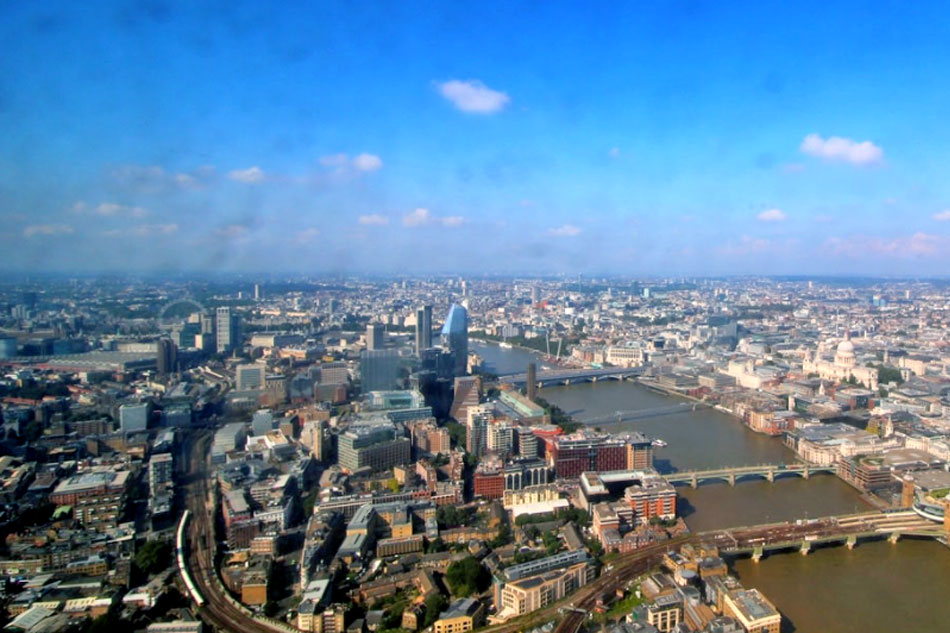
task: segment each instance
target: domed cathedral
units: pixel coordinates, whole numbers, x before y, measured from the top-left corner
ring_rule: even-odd
[[[853,377],[855,381],[862,383],[868,388],[874,390],[878,389],[877,368],[858,366],[857,364],[854,346],[850,339],[850,333],[837,346],[833,361],[828,361],[821,356],[823,345],[819,345],[818,349],[814,354],[806,356],[803,362],[803,372],[807,374],[817,374],[822,379],[840,382],[848,381]]]

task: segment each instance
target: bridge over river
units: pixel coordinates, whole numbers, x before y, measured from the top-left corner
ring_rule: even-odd
[[[558,369],[537,372],[535,377],[539,388],[552,385],[567,385],[580,382],[596,382],[600,380],[622,380],[639,377],[643,372],[643,368],[626,368],[612,367],[610,368]],[[502,375],[498,376],[499,381],[515,385],[525,385],[527,381],[527,373],[522,373]]]
[[[582,424],[590,426],[615,422],[621,422],[646,419],[694,411],[701,408],[713,408],[709,404],[699,402],[680,402],[675,404],[644,409],[638,409],[618,411],[597,417],[577,420]]]
[[[807,479],[813,474],[824,473],[834,474],[836,470],[836,465],[820,465],[802,462],[789,464],[763,464],[747,466],[731,467],[707,470],[683,471],[663,475],[666,480],[675,485],[688,484],[695,489],[702,482],[713,480],[721,480],[733,485],[739,480],[745,478],[763,478],[772,483],[776,478],[787,476],[797,476]]]

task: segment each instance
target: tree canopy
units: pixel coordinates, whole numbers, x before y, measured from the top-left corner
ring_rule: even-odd
[[[490,573],[473,557],[469,556],[459,561],[454,562],[448,567],[445,577],[453,594],[460,597],[465,597],[484,590],[490,585]]]

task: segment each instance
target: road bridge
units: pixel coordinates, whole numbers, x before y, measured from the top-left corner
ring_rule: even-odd
[[[718,480],[727,482],[731,485],[744,478],[763,478],[770,482],[784,476],[797,476],[807,479],[813,474],[822,473],[835,473],[837,468],[833,465],[821,465],[806,463],[795,463],[793,464],[765,464],[705,470],[684,471],[663,475],[666,480],[675,485],[682,485],[687,484],[694,488],[705,481]]]
[[[600,380],[624,380],[639,377],[643,372],[643,368],[617,368],[557,369],[537,372],[536,376],[537,386],[541,387],[555,385],[567,385],[580,382],[596,382]],[[527,381],[527,374],[523,373],[502,375],[498,376],[499,381],[515,385],[524,385]]]

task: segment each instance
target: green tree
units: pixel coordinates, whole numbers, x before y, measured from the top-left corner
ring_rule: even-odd
[[[474,557],[469,556],[461,560],[454,562],[448,567],[445,577],[454,596],[465,597],[487,589],[490,582],[490,574]]]
[[[497,535],[488,544],[492,549],[504,546],[509,544],[513,541],[510,527],[506,524],[502,524]]]
[[[878,382],[883,385],[893,382],[901,385],[904,381],[900,371],[898,368],[881,365],[878,368]]]
[[[466,443],[466,430],[464,426],[454,421],[450,421],[446,423],[445,427],[448,431],[453,444],[456,446],[465,447]]]
[[[166,541],[149,540],[136,552],[134,561],[137,567],[145,573],[151,575],[168,567],[171,561],[171,557],[172,551],[171,544]]]
[[[448,602],[444,596],[440,593],[434,593],[425,600],[425,614],[423,628],[427,628],[433,624],[438,619],[440,614],[448,607]]]

